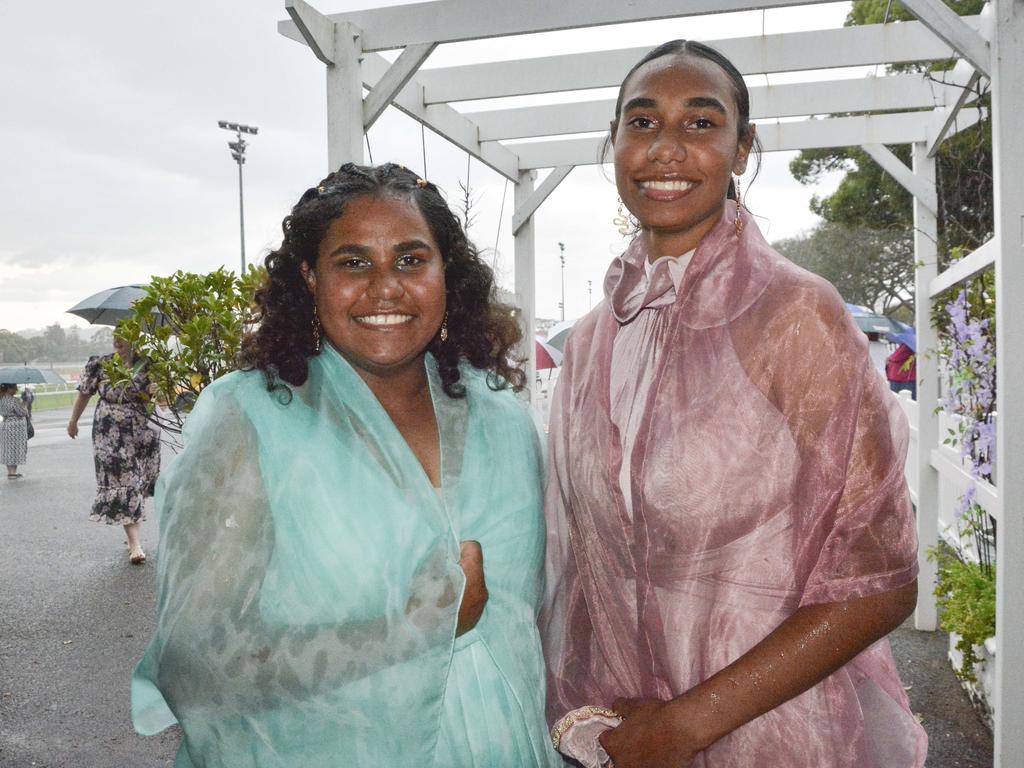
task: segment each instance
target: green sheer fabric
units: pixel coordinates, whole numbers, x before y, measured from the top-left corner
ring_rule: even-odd
[[[186,425],[185,450],[161,479],[156,498],[160,527],[158,628],[132,680],[133,719],[138,732],[151,735],[178,721],[185,735],[175,766],[536,766],[554,764],[543,717],[543,667],[535,621],[543,589],[543,528],[538,436],[524,405],[508,391],[490,391],[484,374],[468,367],[462,373],[468,397],[454,400],[443,393],[432,357],[426,363],[441,440],[442,489],[436,489],[382,407],[358,375],[334,349],[310,359],[310,378],[291,395],[268,391],[260,372],[231,373],[202,394]],[[490,600],[477,628],[456,640],[455,630],[464,577],[458,562],[460,540],[481,541]]]

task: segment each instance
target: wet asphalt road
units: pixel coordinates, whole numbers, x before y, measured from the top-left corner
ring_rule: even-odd
[[[82,418],[79,438],[72,442],[64,432],[69,410],[38,413],[23,480],[0,480],[0,768],[166,768],[172,765],[180,736],[174,728],[150,739],[136,736],[131,728],[128,697],[130,673],[148,641],[154,621],[157,526],[152,512],[141,530],[149,561],[142,567],[129,565],[122,528],[88,522],[87,515],[94,491],[89,414]],[[931,740],[928,768],[989,768],[992,764],[991,736],[976,717],[945,660],[946,635],[916,632],[907,625],[893,634],[894,652],[915,713],[920,716]],[[165,450],[163,458],[165,469],[174,456]]]
[[[87,521],[95,486],[90,442],[91,412],[82,417],[79,437],[73,441],[64,432],[69,410],[35,414],[36,435],[31,441],[23,480],[0,479],[0,618],[0,765],[4,768],[162,768],[172,765],[180,735],[172,731],[147,740],[135,735],[129,722],[128,699],[130,673],[149,639],[154,620],[157,527],[152,513],[142,527],[143,546],[151,558],[144,566],[129,565],[123,528]]]

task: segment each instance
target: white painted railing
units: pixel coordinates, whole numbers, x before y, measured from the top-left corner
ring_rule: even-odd
[[[966,541],[960,541],[956,531],[956,517],[960,504],[960,499],[973,482],[976,489],[975,501],[995,520],[999,519],[998,493],[995,485],[971,478],[969,460],[961,456],[958,440],[958,417],[941,411],[938,415],[940,438],[954,437],[953,444],[941,444],[930,450],[929,464],[938,472],[938,534],[949,544],[968,557],[973,557],[973,547]],[[920,447],[918,438],[919,404],[911,398],[909,392],[904,391],[897,395],[900,406],[907,417],[910,429],[910,442],[905,471],[912,499],[917,505],[917,458]]]

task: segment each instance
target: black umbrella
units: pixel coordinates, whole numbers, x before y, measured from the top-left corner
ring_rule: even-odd
[[[27,384],[31,383],[62,384],[67,383],[58,374],[51,370],[22,366],[18,367],[0,367],[0,383],[9,384]]]
[[[91,324],[116,326],[119,322],[133,315],[133,304],[147,295],[145,285],[128,285],[104,290],[85,299],[66,311],[86,319]],[[154,325],[163,325],[167,322],[164,315],[154,312]]]

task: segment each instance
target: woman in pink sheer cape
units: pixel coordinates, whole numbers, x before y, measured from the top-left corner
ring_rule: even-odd
[[[612,705],[625,721],[599,739],[616,765],[722,768],[921,768],[927,736],[911,714],[885,635],[910,615],[916,598],[917,546],[913,514],[902,473],[908,436],[905,421],[869,358],[866,343],[833,286],[795,266],[771,249],[737,199],[731,173],[742,174],[755,139],[744,81],[728,61],[703,45],[675,41],[654,50],[629,73],[621,89],[611,132],[619,193],[641,228],[628,250],[609,267],[604,302],[577,324],[566,350],[550,427],[552,470],[547,500],[549,603],[542,618],[549,672],[548,713],[551,722],[584,705]]]

